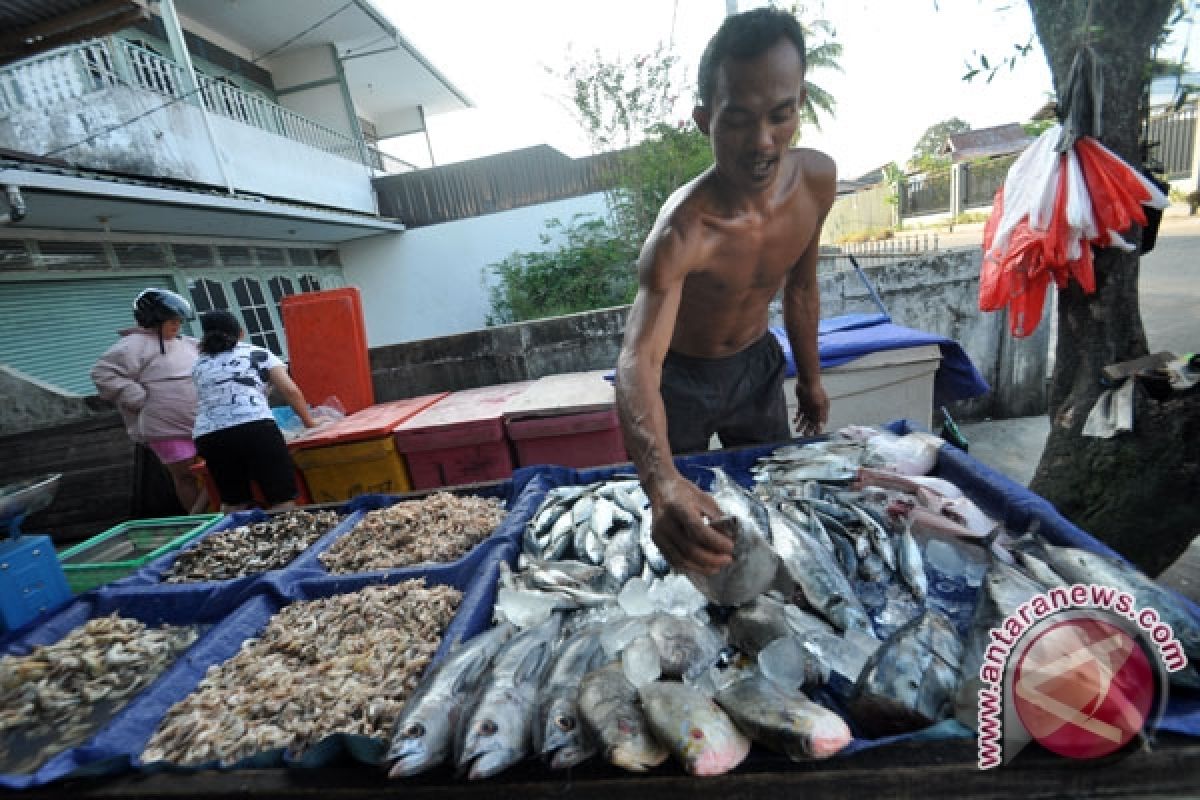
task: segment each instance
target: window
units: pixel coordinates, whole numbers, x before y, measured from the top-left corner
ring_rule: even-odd
[[[317,265],[324,267],[332,267],[341,266],[340,257],[337,250],[316,250]]]
[[[300,267],[309,266],[315,266],[316,262],[312,250],[296,248],[289,248],[288,253],[292,265]]]
[[[293,282],[290,278],[282,276],[272,277],[268,282],[268,287],[272,296],[279,319],[283,320],[281,302],[283,298],[295,294],[296,292]]]
[[[251,278],[240,278],[233,281],[232,285],[237,302],[241,311],[248,339],[254,344],[267,348],[277,355],[283,355],[278,334],[259,281]]]
[[[200,314],[211,310],[229,310],[229,304],[224,290],[220,283],[205,279],[188,281],[188,288],[196,313]]]
[[[173,244],[172,248],[177,266],[182,269],[194,268],[199,269],[209,269],[215,264],[215,260],[212,247],[207,245],[181,244]]]
[[[286,262],[283,250],[279,248],[257,247],[253,249],[259,265],[265,267],[286,267]]]
[[[27,269],[32,269],[34,265],[26,240],[0,240],[0,270]]]
[[[243,246],[219,246],[217,249],[224,267],[233,267],[254,266],[251,247]]]
[[[51,269],[105,269],[109,268],[108,259],[103,244],[96,242],[59,241],[51,242],[39,242],[42,264]]]
[[[302,292],[308,292],[319,291],[321,288],[320,282],[316,276],[309,274],[304,274],[299,277],[300,288]]]
[[[117,267],[134,268],[161,268],[167,263],[163,245],[147,243],[112,243],[112,247]]]

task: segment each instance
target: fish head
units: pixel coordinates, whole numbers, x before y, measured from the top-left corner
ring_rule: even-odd
[[[454,721],[447,715],[431,715],[426,718],[409,719],[393,736],[386,758],[393,763],[389,773],[392,778],[416,774],[441,762],[448,753]]]
[[[510,726],[505,726],[500,718],[495,715],[483,715],[473,720],[465,738],[463,748],[458,761],[458,773],[467,772],[469,780],[477,780],[489,777],[505,769],[520,760],[524,754],[524,740],[514,740]]]
[[[608,762],[632,772],[644,772],[653,767],[660,765],[668,757],[668,753],[643,727],[639,719],[622,715],[615,721],[619,739],[609,748]]]
[[[584,743],[585,731],[580,719],[576,705],[568,700],[558,699],[550,708],[544,727],[540,755],[556,757],[565,749],[578,748]]]

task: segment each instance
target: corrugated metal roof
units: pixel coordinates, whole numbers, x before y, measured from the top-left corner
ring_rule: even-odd
[[[0,64],[6,64],[74,41],[106,34],[124,27],[149,16],[144,0],[0,0],[0,58]]]
[[[409,228],[424,226],[604,191],[614,185],[614,169],[619,152],[573,160],[547,144],[448,165],[374,179],[382,215],[397,218]]]
[[[1034,140],[1017,122],[949,135],[945,149],[949,151],[953,161],[957,162],[977,158],[1008,154],[1021,151]]]

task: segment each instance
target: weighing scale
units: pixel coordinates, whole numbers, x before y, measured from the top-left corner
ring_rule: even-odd
[[[0,487],[0,586],[0,633],[13,631],[41,614],[53,610],[72,597],[49,535],[23,535],[20,530],[22,522],[29,516],[49,506],[58,488],[62,475],[55,473]]]

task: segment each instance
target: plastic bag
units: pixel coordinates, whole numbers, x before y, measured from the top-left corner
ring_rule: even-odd
[[[1055,149],[1062,129],[1056,125],[1045,132],[1015,161],[993,203],[993,212],[984,231],[984,255],[981,268],[979,306],[981,310],[1009,309],[1011,334],[1017,338],[1032,335],[1041,318],[1050,281],[1065,289],[1073,279],[1087,295],[1096,291],[1092,246],[1117,247],[1130,252],[1135,247],[1121,236],[1135,224],[1143,226],[1148,222],[1144,206],[1163,209],[1168,201],[1159,188],[1096,140],[1082,135],[1062,154]]]

